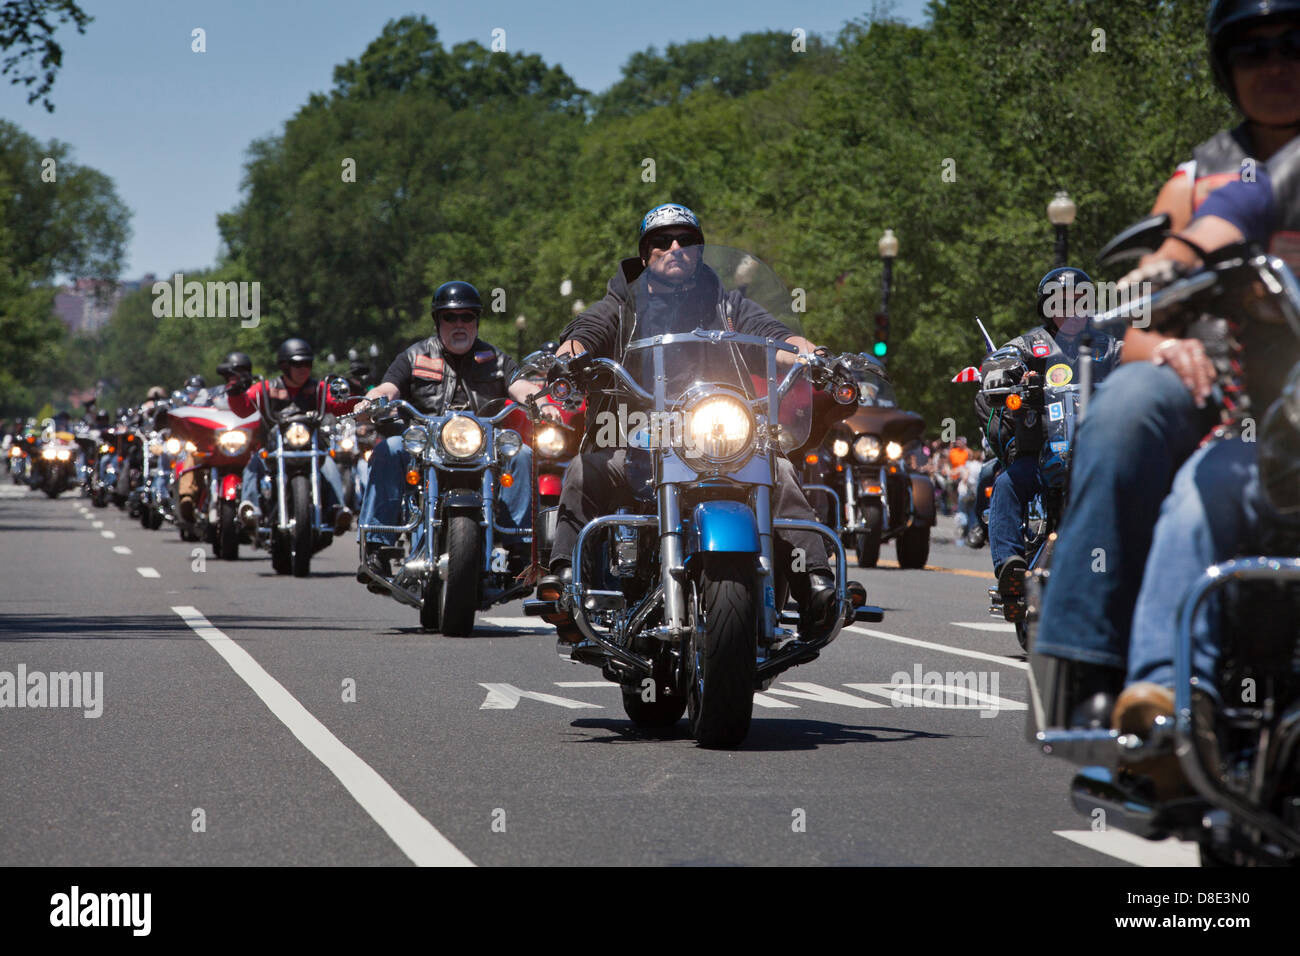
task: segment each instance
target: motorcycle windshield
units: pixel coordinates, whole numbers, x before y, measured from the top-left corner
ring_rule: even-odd
[[[701,245],[653,252],[650,266],[632,283],[623,321],[631,325],[624,333],[629,341],[622,364],[646,392],[656,395],[656,367],[662,373],[664,405],[671,406],[696,385],[722,384],[732,387],[750,399],[764,398],[778,387],[792,365],[793,354],[756,341],[735,341],[738,336],[781,342],[801,331],[793,299],[773,270],[750,253],[728,247]],[[778,407],[782,446],[798,447],[810,433],[812,413],[812,387],[806,375],[800,375]],[[769,350],[778,356],[774,375],[769,368]]]

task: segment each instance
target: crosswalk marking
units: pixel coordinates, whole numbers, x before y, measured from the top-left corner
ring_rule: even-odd
[[[895,706],[988,711],[1008,710],[1019,711],[1027,710],[1027,704],[959,685],[930,685],[911,683],[896,684],[876,683],[846,683],[844,686],[888,700]]]
[[[904,637],[855,625],[845,629],[846,633],[855,633],[883,640],[940,651],[945,653],[993,662],[1003,666],[1027,670],[1029,665],[1025,662],[1002,656]]]
[[[773,687],[768,689],[768,695],[776,695],[823,703],[839,704],[861,709],[883,708],[887,705],[808,682],[782,682],[785,686],[794,689],[790,690]]]
[[[1199,849],[1195,843],[1170,837],[1160,841],[1151,841],[1121,830],[1108,829],[1100,831],[1082,830],[1053,831],[1056,835],[1093,850],[1139,866],[1150,867],[1199,867]]]
[[[791,709],[798,709],[798,705],[769,696],[764,693],[755,693],[753,699],[754,703],[762,707],[772,709],[788,708]]]

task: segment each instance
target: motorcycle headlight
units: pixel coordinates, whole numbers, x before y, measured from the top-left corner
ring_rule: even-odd
[[[902,454],[902,447],[896,442],[890,441],[886,447],[886,454],[889,460],[894,461],[899,459]]]
[[[10,448],[9,453],[10,457],[19,457],[23,454],[20,448],[15,446]]]
[[[472,457],[482,450],[484,442],[483,430],[475,420],[463,415],[455,415],[443,425],[440,434],[440,443],[449,456],[462,459]]]
[[[842,439],[836,439],[833,443],[832,449],[835,456],[841,458],[847,457],[850,449],[849,443]]]
[[[228,456],[234,456],[241,453],[248,447],[249,437],[247,432],[238,429],[234,429],[222,433],[218,438],[217,443],[222,453]]]
[[[340,450],[347,452],[353,451],[355,447],[355,441],[350,437],[344,437],[339,442],[339,446]]]
[[[855,458],[860,462],[870,462],[880,459],[882,444],[879,438],[873,435],[860,435],[855,439],[852,447]]]
[[[52,448],[46,448],[42,450],[42,458],[46,460],[54,460],[56,456],[56,451]]]
[[[167,454],[173,456],[178,455],[182,447],[180,439],[173,437],[166,440],[164,444],[164,448]]]
[[[709,461],[722,462],[736,458],[749,449],[753,433],[753,420],[747,408],[739,400],[726,396],[715,395],[703,399],[687,411],[688,421],[687,431],[693,452]]]
[[[402,441],[403,449],[411,456],[418,457],[424,452],[428,439],[427,430],[421,426],[410,426],[402,433]]]
[[[537,431],[534,441],[535,449],[545,457],[554,458],[563,454],[567,445],[563,431],[553,425],[544,425]]]
[[[284,438],[285,442],[289,447],[296,448],[303,448],[309,444],[311,436],[311,432],[305,425],[300,422],[294,422],[288,426],[284,433]]]
[[[514,457],[520,450],[523,444],[521,436],[512,429],[502,429],[496,433],[496,448],[499,456],[506,458]]]
[[[69,451],[65,449],[59,449],[55,454],[58,461],[67,461],[70,459],[71,455]]]
[[[112,446],[108,444],[100,444],[99,448],[98,450],[100,454],[104,454],[108,453],[112,451]],[[152,444],[151,447],[152,450]]]

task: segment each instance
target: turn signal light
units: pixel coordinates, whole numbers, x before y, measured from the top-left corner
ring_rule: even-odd
[[[1005,404],[1008,409],[1012,411],[1016,411],[1020,409],[1022,405],[1022,400],[1020,396],[1016,394],[1009,394],[1006,399]]]
[[[992,491],[993,489],[991,485],[984,488],[984,493],[986,498],[991,498]]]
[[[819,460],[818,455],[814,454],[807,454],[805,460],[807,464],[817,464]]]
[[[411,470],[407,472],[405,477],[407,484],[413,487],[419,485],[419,472],[415,470]]]
[[[268,457],[268,452],[266,449],[262,449],[259,453],[260,457],[264,460]]]
[[[870,494],[878,495],[882,493],[882,490],[880,486],[867,486],[867,493]]]
[[[508,488],[512,486],[514,482],[514,477],[509,474],[504,474],[500,476],[500,483],[503,487]]]

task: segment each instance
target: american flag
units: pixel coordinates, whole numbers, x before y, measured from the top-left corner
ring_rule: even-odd
[[[976,382],[980,381],[980,377],[979,368],[972,366],[968,366],[959,372],[951,381],[954,383],[963,383]]]

